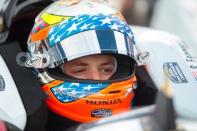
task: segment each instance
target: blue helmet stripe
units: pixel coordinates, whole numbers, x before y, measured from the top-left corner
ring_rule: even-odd
[[[101,52],[109,52],[107,51],[113,52],[111,51],[117,52],[117,48],[115,36],[113,31],[111,30],[96,30],[97,37],[100,47]]]

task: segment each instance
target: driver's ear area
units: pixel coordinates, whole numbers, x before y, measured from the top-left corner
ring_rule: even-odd
[[[154,104],[155,100],[156,92],[157,94],[157,89],[153,81],[150,76],[146,70],[144,66],[137,66],[136,69],[137,84],[138,86],[136,90],[135,91],[135,96],[133,101],[133,105],[134,107],[137,106],[143,106],[150,105]]]

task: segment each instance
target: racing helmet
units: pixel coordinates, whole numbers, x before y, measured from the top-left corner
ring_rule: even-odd
[[[28,49],[31,55],[36,54],[45,56],[49,56],[49,59],[45,60],[46,66],[40,68],[34,67],[34,72],[42,84],[42,89],[48,96],[46,103],[50,110],[62,116],[78,122],[89,122],[97,120],[104,117],[113,115],[130,110],[131,108],[132,102],[134,95],[134,90],[136,87],[136,79],[134,70],[136,63],[134,57],[134,36],[130,27],[118,11],[107,3],[102,1],[86,0],[66,0],[55,2],[40,13],[35,20],[34,26],[29,36],[28,43]],[[69,61],[86,56],[93,55],[96,54],[113,55],[117,62],[117,69],[113,76],[108,80],[100,81],[102,80],[87,80],[74,78],[63,73],[61,69],[61,65]]]

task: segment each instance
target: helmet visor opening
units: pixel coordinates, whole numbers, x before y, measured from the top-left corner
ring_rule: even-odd
[[[62,65],[59,66],[55,68],[48,68],[47,70],[49,75],[53,78],[65,81],[81,82],[100,83],[106,83],[122,81],[123,80],[128,79],[135,74],[134,73],[134,72],[136,64],[134,60],[133,60],[127,56],[123,55],[114,55],[116,59],[117,65],[116,70],[110,78],[105,80],[95,80],[90,78],[88,79],[83,79],[77,78],[68,74],[65,73],[62,68]],[[113,54],[109,54],[107,55],[111,55]]]

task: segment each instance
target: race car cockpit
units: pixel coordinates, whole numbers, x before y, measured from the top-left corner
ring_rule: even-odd
[[[27,51],[27,44],[23,42],[27,41],[29,32],[32,28],[35,16],[37,16],[39,12],[54,1],[50,0],[1,0],[0,5],[0,95],[0,119],[15,126],[19,130],[25,130],[29,131],[34,130],[46,130],[46,123],[55,125],[57,123],[48,123],[50,118],[60,119],[60,124],[71,124],[64,118],[50,113],[44,102],[47,96],[41,89],[41,86],[33,75],[35,75],[30,68],[25,68],[17,64],[16,57],[18,53]],[[196,121],[196,110],[190,110],[190,107],[197,108],[195,102],[196,97],[192,92],[196,92],[197,78],[196,71],[197,73],[197,64],[192,55],[182,41],[178,38],[170,34],[155,30],[136,26],[132,26],[136,39],[135,57],[138,63],[136,68],[137,86],[138,86],[135,90],[135,96],[132,105],[134,108],[131,118],[141,117],[140,112],[144,112],[144,114],[153,115],[152,111],[155,109],[155,105],[154,105],[158,92],[165,82],[164,81],[165,76],[167,77],[172,89],[175,94],[174,95],[176,112],[177,113],[186,118],[191,118]],[[88,125],[82,125],[76,130],[87,130],[92,128],[92,124]],[[148,112],[141,110],[143,106],[147,106]],[[189,87],[190,91],[191,95],[186,93]],[[93,123],[93,126],[102,125],[97,123]],[[145,123],[147,128],[150,123]],[[123,120],[120,117],[114,119]],[[7,126],[8,129],[15,129]],[[134,124],[129,124],[132,126],[137,126]],[[184,95],[183,99],[179,98]],[[171,127],[176,128],[173,124]],[[106,123],[110,123],[107,119]],[[105,118],[104,121],[100,123],[105,123]]]

